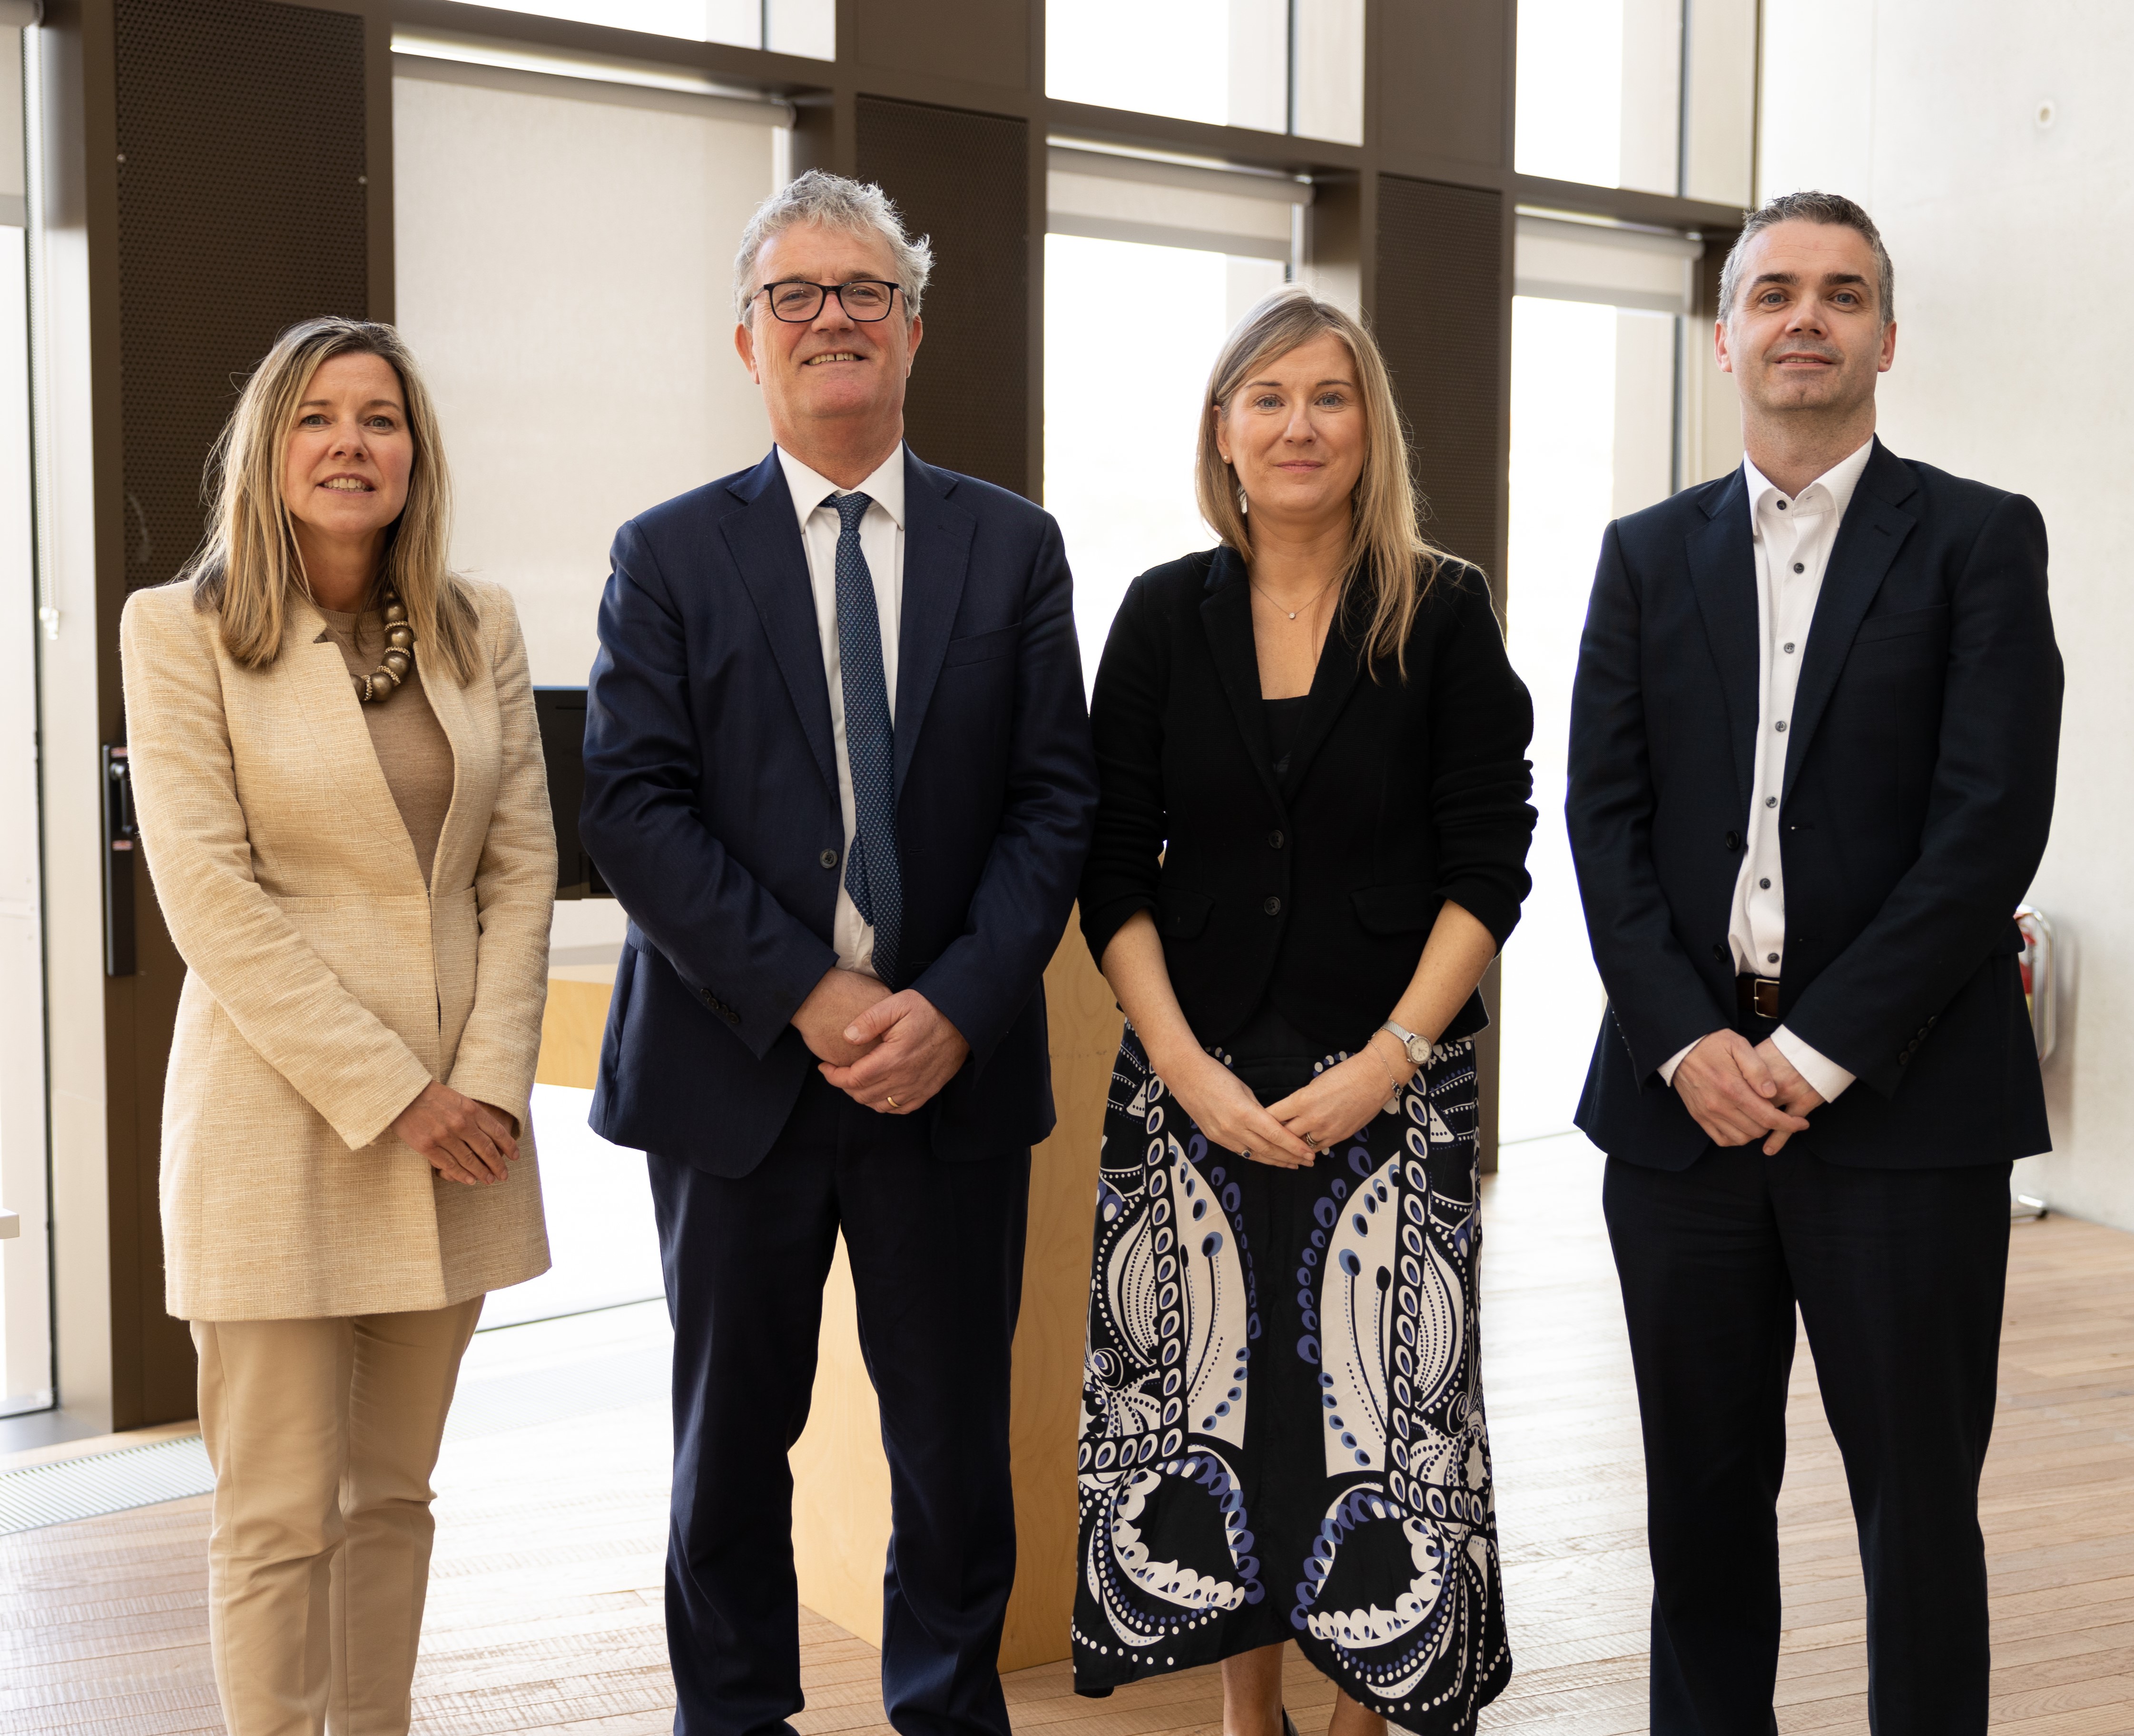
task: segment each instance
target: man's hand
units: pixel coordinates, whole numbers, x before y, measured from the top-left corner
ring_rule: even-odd
[[[799,1031],[809,1049],[822,1061],[847,1068],[858,1061],[874,1046],[873,1038],[856,1044],[847,1034],[858,1016],[890,996],[891,991],[874,976],[835,967],[826,973],[791,1017],[790,1023]]]
[[[1826,1101],[1796,1069],[1773,1039],[1767,1038],[1755,1049],[1755,1054],[1763,1061],[1778,1088],[1775,1102],[1791,1114],[1804,1118]],[[1766,1154],[1775,1154],[1786,1143],[1791,1134],[1783,1131],[1772,1134],[1763,1147]]]
[[[1699,1041],[1676,1069],[1672,1084],[1699,1125],[1715,1143],[1723,1147],[1737,1147],[1776,1134],[1777,1144],[1766,1144],[1766,1153],[1775,1153],[1788,1135],[1806,1130],[1807,1119],[1781,1105],[1782,1090],[1765,1057],[1768,1044],[1759,1048],[1734,1030],[1721,1029]]]
[[[969,1045],[953,1023],[915,990],[908,989],[875,999],[840,1033],[845,1044],[861,1057],[855,1063],[839,1065],[826,1057],[820,1071],[829,1082],[867,1107],[891,1115],[910,1114],[939,1093],[969,1055]]]

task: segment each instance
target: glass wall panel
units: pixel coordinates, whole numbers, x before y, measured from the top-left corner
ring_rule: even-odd
[[[822,59],[834,59],[834,0],[503,0],[509,10],[616,28],[721,43]],[[496,10],[484,0],[465,0],[469,29],[484,28],[478,13]]]
[[[1046,7],[1047,94],[1057,99],[1209,123],[1282,132],[1287,128],[1288,0],[1167,0],[1154,6],[1143,0],[1076,0]]]
[[[1683,112],[1683,192],[1687,196],[1744,207],[1754,203],[1755,128],[1759,0],[1688,0],[1690,17],[1686,35],[1691,79]]]
[[[1086,678],[1092,681],[1113,617],[1130,581],[1146,569],[1214,543],[1195,504],[1193,467],[1204,391],[1219,349],[1238,317],[1285,280],[1282,261],[1054,233],[1046,236],[1045,504],[1060,522],[1075,580],[1076,616]]]
[[[1684,0],[1521,0],[1518,22],[1515,159],[1518,172],[1572,181],[1673,194],[1678,190]]]
[[[1672,461],[1676,317],[1523,295],[1514,300],[1509,602],[1510,655],[1534,699],[1536,725],[1532,754],[1539,823],[1528,865],[1535,887],[1504,956],[1499,1138],[1507,1144],[1569,1130],[1605,1002],[1590,952],[1563,822],[1569,699],[1579,640],[1602,531],[1611,519],[1652,504],[1668,493]]]
[[[1293,0],[1292,130],[1301,136],[1357,145],[1363,143],[1363,36],[1364,23],[1363,0]]]

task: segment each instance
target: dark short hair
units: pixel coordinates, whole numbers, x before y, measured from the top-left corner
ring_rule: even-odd
[[[1869,242],[1877,268],[1878,308],[1885,326],[1894,319],[1894,274],[1892,263],[1876,225],[1860,205],[1840,195],[1804,190],[1775,197],[1750,215],[1723,264],[1720,278],[1718,317],[1724,321],[1733,311],[1744,253],[1754,236],[1766,229],[1786,221],[1807,221],[1852,229]]]

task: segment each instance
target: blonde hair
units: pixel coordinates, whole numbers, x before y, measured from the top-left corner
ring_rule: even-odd
[[[372,607],[389,583],[405,606],[418,647],[464,685],[478,664],[478,613],[466,585],[447,568],[451,487],[433,404],[408,346],[390,325],[330,317],[306,321],[285,331],[247,380],[229,422],[209,455],[202,483],[212,508],[207,539],[179,576],[192,584],[196,607],[220,612],[222,641],[235,660],[254,670],[271,666],[281,651],[290,592],[311,595],[282,489],[286,447],[306,392],[321,365],[341,355],[376,355],[396,370],[414,448],[407,501],[391,527],[365,607]]]
[[[1372,664],[1390,659],[1405,678],[1405,648],[1415,617],[1442,563],[1455,559],[1427,541],[1418,528],[1423,506],[1415,490],[1410,444],[1383,355],[1366,328],[1345,311],[1301,287],[1290,285],[1267,297],[1243,317],[1229,335],[1211,370],[1198,449],[1196,491],[1200,514],[1221,541],[1248,563],[1253,557],[1244,494],[1233,466],[1221,456],[1215,433],[1234,394],[1265,364],[1325,333],[1341,339],[1354,362],[1364,415],[1366,442],[1363,469],[1351,496],[1351,536],[1339,581],[1340,607],[1368,609],[1360,647]]]

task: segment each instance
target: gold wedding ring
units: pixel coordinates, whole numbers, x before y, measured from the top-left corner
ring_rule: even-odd
[[[886,1093],[886,1100],[889,1108],[895,1109],[899,1107],[893,1095]]]

